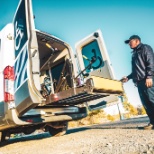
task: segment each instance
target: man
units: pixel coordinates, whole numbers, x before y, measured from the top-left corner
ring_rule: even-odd
[[[144,128],[145,129],[154,129],[154,54],[152,49],[149,45],[143,44],[141,42],[141,38],[137,35],[132,35],[129,39],[124,42],[127,44],[129,44],[130,48],[133,49],[132,54],[132,73],[129,75],[122,78],[122,82],[126,82],[130,79],[132,79],[135,85],[137,86],[140,98],[143,105],[150,120],[150,122],[147,127],[146,125]]]

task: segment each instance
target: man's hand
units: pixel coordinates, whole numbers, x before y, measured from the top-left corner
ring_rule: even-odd
[[[120,81],[124,83],[125,83],[129,80],[128,79],[125,75]]]
[[[146,78],[146,83],[145,84],[148,88],[151,87],[152,87],[153,83],[153,82],[152,78],[148,78],[147,80]]]

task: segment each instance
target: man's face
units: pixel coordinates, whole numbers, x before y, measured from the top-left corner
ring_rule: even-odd
[[[131,41],[130,39],[129,45],[131,49],[133,49],[137,47],[140,43],[141,42],[137,39],[132,39]]]

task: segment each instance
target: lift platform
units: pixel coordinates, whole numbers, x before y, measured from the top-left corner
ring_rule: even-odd
[[[123,85],[121,81],[108,79],[96,76],[90,76],[90,77],[86,82],[84,85],[77,87],[68,89],[54,94],[49,95],[46,99],[45,105],[75,105],[90,101],[105,97],[111,95],[123,95],[124,90],[123,89]]]

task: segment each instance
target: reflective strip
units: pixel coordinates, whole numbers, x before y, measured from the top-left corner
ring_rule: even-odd
[[[6,79],[4,80],[5,82],[5,92],[7,92],[13,95],[14,93],[14,88],[13,84],[14,86],[14,82],[15,81]]]

